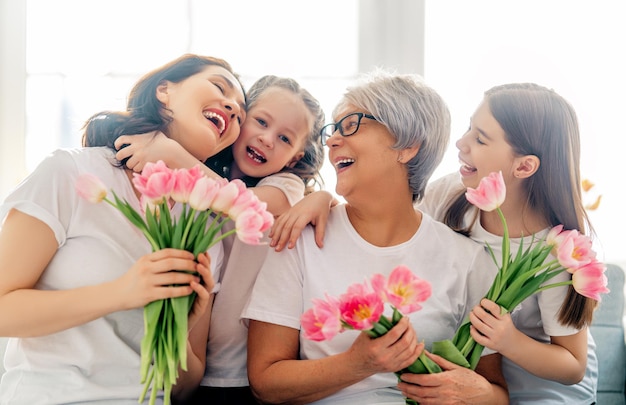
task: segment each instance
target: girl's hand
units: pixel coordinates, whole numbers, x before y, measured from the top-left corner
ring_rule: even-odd
[[[176,297],[187,296],[197,289],[191,283],[200,283],[200,277],[195,274],[198,265],[194,260],[193,254],[184,250],[172,249],[163,249],[141,257],[123,276],[114,281],[115,291],[119,292],[122,305],[125,309],[139,308],[144,306],[148,303],[156,300]]]
[[[361,332],[348,351],[348,355],[351,357],[350,364],[355,364],[359,366],[354,368],[368,376],[378,373],[385,372],[394,372],[405,368],[412,364],[419,356],[424,348],[424,343],[418,343],[416,334],[411,325],[408,317],[403,317],[391,330],[384,335],[378,338],[372,338],[365,332]]]
[[[210,257],[205,253],[198,255],[198,263],[196,268],[201,278],[200,282],[192,281],[189,286],[197,293],[194,303],[189,313],[188,325],[188,329],[190,332],[198,322],[201,316],[205,315],[206,312],[213,300],[213,291],[215,284],[210,267]]]
[[[172,158],[178,154],[183,155],[189,155],[178,142],[169,138],[159,130],[144,134],[130,135],[123,135],[117,138],[114,145],[117,150],[116,159],[122,161],[127,158],[126,167],[136,172],[141,172],[146,163],[162,160],[170,167]]]
[[[273,226],[270,231],[269,236],[271,239],[270,246],[275,248],[276,251],[282,251],[286,245],[291,250],[295,245],[295,243],[305,227],[310,223],[315,227],[315,239],[316,243],[320,248],[323,247],[323,241],[327,219],[331,208],[339,203],[328,191],[317,191],[308,195],[276,219]]]
[[[475,306],[470,313],[469,318],[472,325],[470,329],[471,335],[477,343],[496,351],[506,356],[507,350],[512,348],[517,337],[520,332],[516,328],[513,323],[509,313],[502,313],[501,307],[493,301],[486,299],[482,299],[479,305]]]

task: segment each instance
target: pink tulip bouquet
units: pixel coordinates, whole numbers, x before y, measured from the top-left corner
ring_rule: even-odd
[[[141,174],[134,173],[133,184],[141,194],[142,213],[138,212],[126,201],[121,199],[112,190],[113,200],[108,199],[106,186],[93,174],[83,174],[77,179],[76,190],[80,196],[95,204],[104,201],[122,212],[130,222],[140,229],[151,245],[153,251],[168,248],[175,248],[190,251],[196,257],[224,238],[234,233],[244,242],[250,244],[259,244],[264,232],[271,227],[274,218],[266,209],[266,204],[261,202],[240,180],[217,180],[204,176],[199,166],[189,169],[170,169],[161,161],[147,164]],[[178,377],[178,367],[187,370],[187,352],[188,314],[195,298],[194,294],[189,296],[155,301],[144,306],[145,333],[141,345],[141,381],[145,387],[138,401],[142,403],[148,390],[152,385],[150,404],[155,404],[157,390],[164,390],[165,404],[169,403],[171,390]],[[224,224],[230,220],[235,221],[235,229],[227,232],[220,232]],[[174,211],[174,203],[178,203],[179,210]]]
[[[522,243],[515,255],[511,255],[509,235],[506,220],[500,208],[505,199],[506,191],[502,175],[500,171],[483,178],[476,189],[467,188],[466,197],[468,201],[483,211],[497,211],[502,222],[504,230],[502,242],[502,258],[497,275],[485,298],[498,303],[503,311],[509,312],[527,298],[540,291],[559,286],[570,285],[581,295],[599,301],[602,293],[608,292],[605,271],[607,267],[596,259],[596,254],[591,247],[591,239],[575,230],[564,230],[562,225],[554,226],[543,240],[537,240],[533,237],[529,246],[524,248]],[[476,343],[470,334],[470,323],[467,319],[456,333],[451,342],[437,342],[432,351],[460,365],[475,369],[484,347]],[[570,280],[551,284],[547,282],[565,270],[573,275]],[[432,370],[427,367],[423,372],[438,372],[438,366],[431,362],[435,366]],[[498,263],[492,249],[488,246],[494,262]]]
[[[327,295],[325,300],[321,299],[313,299],[313,306],[302,315],[301,322],[304,337],[314,341],[330,340],[337,334],[346,330],[359,330],[364,331],[373,338],[382,336],[395,326],[404,315],[415,312],[421,309],[421,303],[431,296],[431,286],[429,282],[421,279],[414,274],[405,266],[398,266],[392,270],[388,278],[380,274],[374,274],[369,281],[352,285],[338,298]],[[406,369],[410,372],[420,372],[422,360],[429,359],[423,354],[414,364]],[[391,319],[384,314],[386,304],[390,306],[392,310]],[[414,404],[414,401],[407,399],[406,404]]]

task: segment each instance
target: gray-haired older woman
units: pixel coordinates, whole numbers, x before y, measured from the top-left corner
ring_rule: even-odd
[[[398,75],[379,71],[366,76],[362,82],[348,89],[333,113],[336,122],[325,127],[321,140],[329,147],[329,157],[337,173],[336,192],[347,201],[332,208],[328,218],[324,247],[320,248],[315,244],[313,228],[306,228],[292,249],[281,252],[271,251],[257,279],[251,299],[242,316],[249,320],[248,373],[253,392],[264,403],[367,404],[405,404],[394,372],[410,365],[428,344],[434,341],[450,338],[468,313],[489,288],[493,275],[484,269],[495,268],[482,247],[415,210],[413,205],[423,194],[427,181],[441,160],[449,140],[450,118],[448,109],[441,97],[416,75]],[[300,317],[312,304],[311,299],[342,295],[349,285],[360,282],[376,273],[387,275],[398,265],[405,265],[421,278],[431,282],[433,293],[421,310],[405,317],[383,337],[372,339],[365,332],[347,331],[328,341],[316,342],[304,338],[300,332]],[[499,366],[500,360],[496,354],[483,357],[480,368],[486,379],[469,370],[452,370],[448,377],[465,379],[469,373],[483,385],[482,395],[493,403],[504,404],[508,400]],[[441,397],[432,401],[443,403]]]

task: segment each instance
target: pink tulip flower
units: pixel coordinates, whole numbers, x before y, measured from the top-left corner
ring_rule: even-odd
[[[79,176],[75,184],[75,188],[79,196],[92,203],[99,203],[105,199],[107,195],[107,191],[106,187],[98,177],[90,173],[86,173]]]
[[[263,234],[260,230],[264,223],[263,215],[252,209],[248,209],[240,214],[235,221],[236,232],[239,239],[245,243],[253,245],[260,245]]]
[[[406,266],[399,266],[393,269],[387,280],[380,274],[372,276],[372,285],[375,291],[380,295],[382,299],[388,302],[399,311],[404,314],[415,312],[421,309],[420,303],[431,297],[432,291],[430,283],[418,277]]]
[[[572,273],[577,269],[589,263],[595,259],[596,254],[592,249],[592,244],[590,239],[584,235],[580,234],[577,230],[562,231],[560,235],[566,234],[565,236],[556,247],[556,256],[559,262],[568,272]]]
[[[239,195],[241,189],[238,183],[242,183],[241,180],[235,179],[220,188],[213,202],[212,207],[214,211],[219,212],[227,216],[229,212],[235,201]]]
[[[327,296],[327,300],[313,299],[313,307],[307,310],[301,317],[301,323],[304,337],[311,340],[316,341],[330,340],[336,335],[344,330],[340,320],[339,303],[337,299],[332,297]]]
[[[163,161],[160,160],[155,163],[147,163],[141,173],[134,173],[133,183],[139,192],[156,203],[160,202],[168,198],[173,188],[175,180],[173,175],[173,171],[167,167]]]
[[[236,198],[233,203],[228,212],[231,219],[236,219],[240,213],[250,208],[254,209],[255,211],[259,211],[258,207],[260,206],[261,202],[251,189],[242,189]]]
[[[174,184],[171,193],[171,197],[175,202],[185,203],[189,201],[190,195],[196,183],[199,179],[204,177],[202,170],[198,164],[191,169],[177,169],[173,171]]]
[[[469,202],[484,211],[492,211],[501,206],[505,199],[506,193],[506,188],[503,177],[501,172],[492,172],[487,177],[483,177],[476,189],[468,188],[465,196]]]
[[[260,208],[261,211],[259,211],[263,219],[263,224],[259,230],[259,231],[263,233],[271,228],[274,222],[274,217],[270,212],[266,210],[266,205],[268,205],[264,202],[263,202]]]
[[[368,330],[372,328],[375,323],[379,320],[384,310],[384,303],[378,294],[364,285],[357,284],[350,287],[339,299],[339,307],[342,320],[351,328],[358,330]]]
[[[606,266],[602,263],[596,260],[592,260],[591,262],[577,269],[572,276],[572,283],[575,290],[580,294],[586,297],[599,301],[601,300],[600,294],[608,293],[609,289],[607,287],[608,280],[605,274]]]
[[[219,182],[214,179],[206,177],[201,177],[195,182],[194,186],[189,195],[189,205],[194,209],[198,211],[203,211],[210,208],[221,187]]]

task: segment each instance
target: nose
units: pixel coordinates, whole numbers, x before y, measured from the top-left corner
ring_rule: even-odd
[[[261,133],[258,137],[259,142],[263,145],[269,149],[273,149],[273,143],[271,134],[265,133]]]
[[[457,140],[455,144],[458,150],[466,152],[468,149],[466,138],[467,134],[466,134]]]
[[[326,139],[326,145],[330,147],[338,146],[340,142],[342,142],[344,137],[340,135],[339,131],[335,130],[332,134],[331,136]]]
[[[226,111],[228,116],[231,120],[235,118],[240,112],[240,108],[236,101],[228,99],[224,101],[224,107]]]

